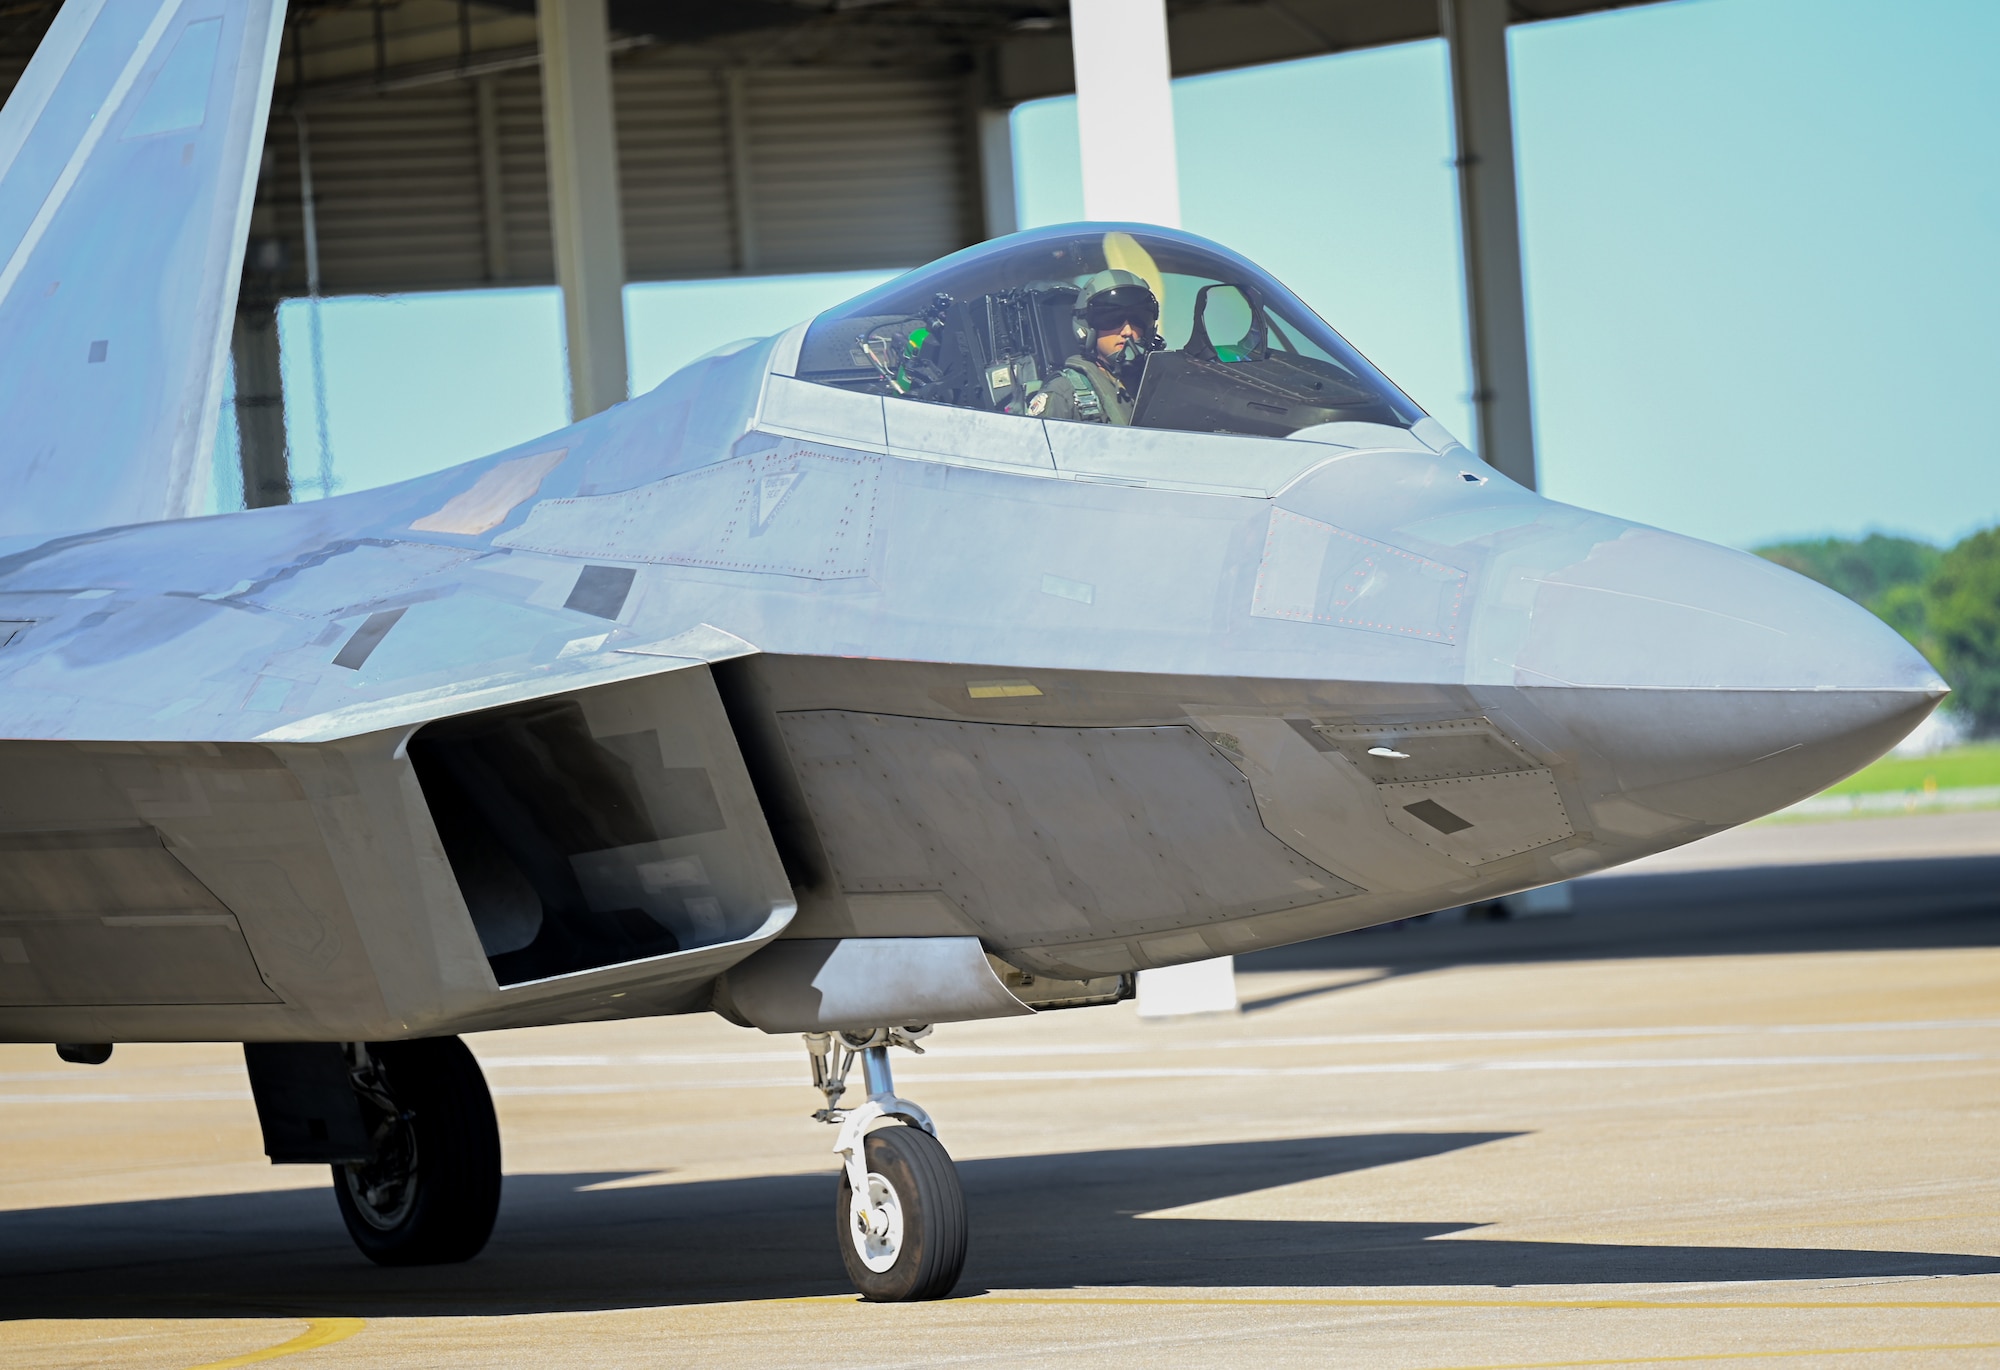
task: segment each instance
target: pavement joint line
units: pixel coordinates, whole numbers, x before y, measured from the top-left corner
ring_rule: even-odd
[[[356,1317],[309,1317],[306,1331],[283,1343],[222,1360],[205,1363],[190,1370],[233,1370],[237,1368],[270,1361],[346,1340],[366,1327],[366,1320]]]
[[[1267,1079],[1370,1075],[1752,1068],[1988,1063],[1996,1059],[1992,1054],[1962,1052],[1817,1056],[1566,1059],[1505,1058],[1483,1061],[1417,1061],[1333,1064],[1287,1067],[1177,1067],[1036,1071],[907,1071],[912,1084],[1073,1082],[1178,1079]],[[493,1097],[603,1095],[688,1090],[800,1088],[804,1082],[790,1075],[783,1078],[685,1079],[491,1087]],[[240,1101],[251,1098],[248,1088],[234,1091],[0,1094],[0,1104],[159,1103]]]
[[[1568,1070],[1771,1070],[1805,1066],[1963,1066],[2000,1060],[1987,1052],[1918,1052],[1872,1056],[1672,1056],[1593,1060],[1405,1060],[1319,1066],[1149,1066],[1127,1070],[909,1070],[911,1084],[1029,1084],[1070,1080],[1293,1080],[1331,1076],[1378,1076],[1402,1074],[1490,1074]],[[793,1090],[805,1084],[795,1076],[765,1080],[635,1080],[597,1084],[502,1084],[491,1088],[495,1098],[529,1098],[567,1094],[648,1094],[665,1090]],[[201,1104],[247,1100],[251,1090],[199,1090],[195,1093],[136,1090],[122,1094],[0,1094],[0,1104]]]
[[[1514,1299],[1281,1298],[1187,1298],[1165,1297],[979,1295],[964,1301],[988,1304],[1051,1306],[1074,1304],[1089,1306],[1266,1307],[1343,1307],[1598,1310],[1690,1310],[1713,1311],[1810,1310],[1851,1311],[1967,1311],[2000,1309],[2000,1300],[1801,1301],[1755,1300],[1585,1299],[1556,1300]]]
[[[1657,1058],[1582,1060],[1548,1059],[1505,1059],[1481,1061],[1350,1063],[1292,1067],[1138,1067],[1122,1069],[1029,1071],[935,1071],[904,1066],[912,1084],[1075,1082],[1133,1080],[1292,1078],[1362,1075],[1645,1070],[1655,1069],[1780,1068],[1815,1066],[1856,1066],[1987,1063],[1997,1058],[1988,1053],[1925,1053],[1828,1056]],[[633,1093],[679,1089],[794,1088],[802,1083],[790,1076],[782,1078],[697,1079],[566,1084],[493,1086],[494,1097],[520,1097]]]
[[[1438,1370],[1579,1370],[1584,1367],[1716,1362],[1849,1355],[1870,1355],[2000,1348],[2000,1342],[1985,1342],[1804,1348],[1762,1351],[1702,1353],[1560,1361],[1494,1363],[1434,1368]]]
[[[1199,1297],[1052,1295],[1048,1296],[980,1294],[945,1300],[943,1305],[1100,1306],[1167,1307],[1493,1309],[1648,1311],[1961,1311],[2000,1310],[2000,1300],[1884,1300],[1862,1301],[1614,1299],[1472,1299],[1285,1297]],[[855,1294],[797,1296],[748,1301],[747,1307],[835,1304],[861,1306],[868,1302]],[[1463,1367],[1458,1370],[1530,1370],[1534,1367]],[[1628,1361],[1549,1363],[1555,1365],[1624,1364]],[[1968,1349],[1985,1349],[1985,1343]]]
[[[1798,1024],[1733,1024],[1521,1029],[1482,1031],[1300,1035],[1208,1040],[1189,1050],[1226,1050],[1381,1045],[1406,1045],[1465,1041],[1638,1040],[1698,1036],[1759,1035],[1807,1035],[1887,1032],[1985,1030],[2000,1028],[2000,1017],[1967,1019],[1866,1021]],[[590,1068],[626,1066],[721,1065],[794,1060],[796,1052],[757,1051],[618,1055],[482,1055],[481,1066],[491,1069]],[[1157,1049],[1154,1043],[1043,1044],[1032,1049],[1042,1054],[1059,1056],[1145,1054]],[[946,1041],[930,1049],[940,1060],[1020,1055],[1022,1047],[967,1047]]]

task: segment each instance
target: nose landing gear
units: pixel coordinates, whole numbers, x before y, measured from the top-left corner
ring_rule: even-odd
[[[841,1127],[834,1149],[844,1160],[836,1201],[837,1240],[844,1265],[857,1290],[869,1301],[917,1301],[944,1297],[957,1282],[965,1262],[967,1227],[963,1196],[952,1161],[936,1138],[933,1122],[921,1107],[895,1094],[888,1053],[891,1044],[920,1052],[917,1042],[930,1028],[880,1028],[869,1033],[805,1034],[815,1083],[828,1102],[814,1117]],[[868,1100],[850,1112],[839,1107],[854,1060],[861,1059]],[[885,1118],[900,1124],[869,1133],[869,1126]]]

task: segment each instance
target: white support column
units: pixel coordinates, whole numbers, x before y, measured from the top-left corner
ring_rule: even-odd
[[[309,124],[303,109],[295,108],[293,112],[297,135],[301,212],[308,295],[308,330],[318,458],[318,481],[323,499],[331,496],[336,484],[331,448],[321,298],[321,277],[315,189],[313,175]]]
[[[734,257],[737,270],[744,275],[756,274],[759,258],[749,126],[749,102],[746,71],[741,68],[726,68],[720,74],[723,97],[724,132],[727,145],[732,228],[734,239]]]
[[[487,280],[494,282],[505,281],[511,273],[505,217],[504,172],[500,148],[497,75],[486,75],[474,81],[480,159],[482,215]]]
[[[978,152],[984,234],[989,239],[1013,233],[1019,228],[1016,195],[1014,156],[1011,129],[1011,110],[1002,108],[982,108],[976,112]]]
[[[1070,12],[1086,219],[1130,220],[1178,227],[1181,219],[1171,88],[1171,70],[1164,0],[1071,0]]]
[[[1449,51],[1456,142],[1463,257],[1477,430],[1473,445],[1487,463],[1532,489],[1537,481],[1513,138],[1507,43],[1508,0],[1439,0],[1441,23]]]
[[[538,11],[552,224],[558,283],[563,295],[572,419],[583,419],[627,398],[627,357],[622,295],[625,273],[605,0],[539,0]]]
[[[269,507],[292,503],[282,369],[278,328],[278,297],[275,290],[252,293],[246,272],[245,289],[240,293],[231,345],[235,384],[235,405],[245,509]]]
[[[1070,13],[1077,94],[1085,218],[1096,220],[1125,220],[1179,227],[1180,205],[1171,87],[1171,67],[1164,0],[1071,0]],[[1239,1008],[1231,957],[1139,972],[1137,1010],[1141,1016],[1158,1017],[1211,1012],[1234,1012]]]

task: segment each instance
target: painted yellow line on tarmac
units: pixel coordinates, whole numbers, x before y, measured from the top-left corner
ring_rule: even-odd
[[[1725,1352],[1544,1362],[1492,1364],[1475,1366],[1436,1367],[1436,1370],[1580,1370],[1585,1367],[1701,1363],[1847,1355],[1898,1354],[2000,1348],[2000,1342],[1976,1343],[1914,1344],[1849,1347],[1832,1347],[1743,1352]]]
[[[229,1370],[269,1361],[342,1341],[358,1333],[365,1325],[365,1319],[350,1317],[308,1318],[308,1327],[305,1332],[283,1343],[271,1347],[191,1368],[191,1370]]]

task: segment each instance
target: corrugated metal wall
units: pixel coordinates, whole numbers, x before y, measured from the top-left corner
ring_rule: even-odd
[[[721,83],[712,73],[680,69],[624,70],[614,74],[614,93],[620,155],[622,207],[628,273],[634,280],[723,275],[735,269],[726,124]],[[538,85],[531,79],[508,84],[509,144],[528,149],[509,166],[509,186],[518,178],[531,186],[533,225],[522,223],[523,235],[532,233],[534,268],[545,276],[552,272],[543,166],[541,111]],[[522,119],[533,127],[515,129]]]
[[[812,68],[789,75],[762,72],[750,78],[750,158],[760,266],[770,271],[920,264],[974,240],[976,168],[968,165],[974,144],[966,127],[967,107],[956,81],[881,72],[838,72]]]
[[[628,277],[638,280],[917,265],[978,238],[977,177],[962,76],[947,72],[798,68],[743,71],[741,149],[748,171],[749,233],[737,231],[726,79],[713,72],[632,60],[614,67]],[[327,102],[307,109],[317,207],[323,291],[334,295],[552,281],[539,73],[528,68],[487,78],[493,86],[505,276],[490,277],[477,86],[468,80]],[[305,279],[296,129],[289,115],[274,114],[254,234],[277,235],[287,246],[288,266],[280,280],[288,294],[301,290]]]
[[[420,282],[476,284],[484,274],[484,240],[477,126],[470,85],[436,85],[383,97],[355,99],[307,111],[315,188],[323,288],[329,292],[396,290]],[[297,134],[291,119],[274,113],[267,147],[277,154],[275,169],[268,162],[257,193],[273,197],[277,230],[290,247],[291,276],[303,284],[304,266],[297,173]]]

